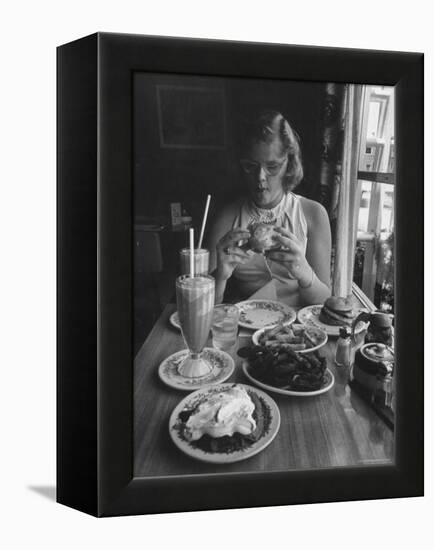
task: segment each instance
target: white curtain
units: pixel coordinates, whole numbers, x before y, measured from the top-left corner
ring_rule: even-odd
[[[333,276],[333,295],[346,297],[352,294],[352,286],[355,248],[356,244],[358,211],[359,207],[357,190],[358,186],[357,177],[361,130],[361,112],[363,85],[348,84],[346,89],[344,119],[344,138],[341,176],[338,188],[335,252]]]

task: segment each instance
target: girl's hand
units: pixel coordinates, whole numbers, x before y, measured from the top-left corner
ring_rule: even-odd
[[[281,244],[284,249],[269,251],[266,255],[268,259],[281,263],[287,270],[290,277],[297,280],[303,286],[308,285],[311,280],[312,274],[312,269],[306,259],[302,245],[295,235],[286,229],[276,226],[275,231],[276,235],[275,240]]]
[[[232,229],[221,238],[216,247],[217,259],[216,278],[222,280],[226,280],[230,278],[235,268],[239,265],[244,263],[250,259],[251,254],[240,248],[240,241],[243,245],[250,237],[250,232],[242,229]]]

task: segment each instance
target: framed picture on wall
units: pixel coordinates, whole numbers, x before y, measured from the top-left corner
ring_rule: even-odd
[[[160,143],[161,147],[178,148],[220,149],[225,147],[225,125],[224,96],[221,89],[159,85],[155,88],[157,93],[160,136]]]
[[[105,516],[414,496],[423,494],[423,54],[257,44],[98,33],[58,48],[58,501],[96,516]]]

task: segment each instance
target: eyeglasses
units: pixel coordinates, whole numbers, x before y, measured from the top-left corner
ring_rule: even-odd
[[[262,168],[267,176],[274,176],[278,175],[281,170],[283,166],[287,161],[286,157],[281,163],[276,162],[260,163],[241,158],[240,163],[241,167],[245,174],[252,175],[258,172]]]

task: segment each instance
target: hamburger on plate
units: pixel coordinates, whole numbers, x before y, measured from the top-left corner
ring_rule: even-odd
[[[351,297],[345,298],[341,297],[331,296],[325,302],[321,310],[319,318],[320,321],[325,324],[335,326],[351,326],[355,315],[353,308]]]

